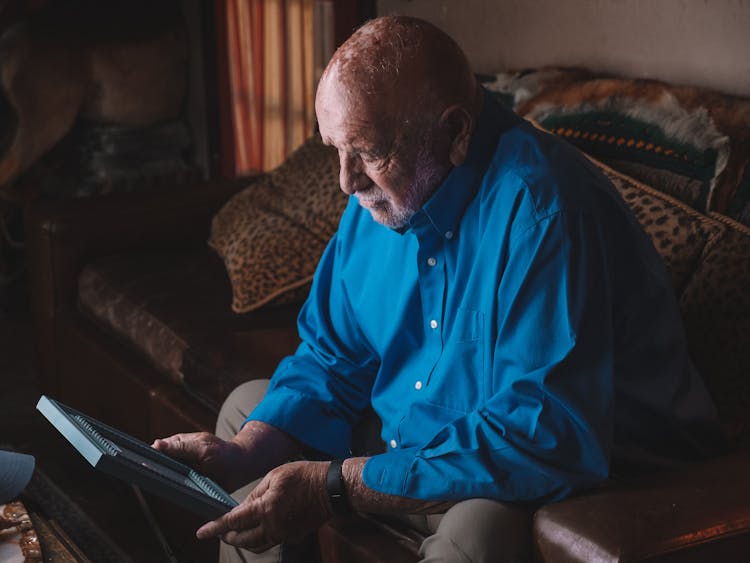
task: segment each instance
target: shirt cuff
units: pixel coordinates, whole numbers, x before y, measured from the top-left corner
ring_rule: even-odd
[[[400,496],[411,496],[406,494],[406,484],[412,472],[417,450],[412,447],[373,456],[365,463],[362,476],[364,484],[370,488],[383,493]]]
[[[351,456],[351,429],[346,422],[331,415],[330,408],[327,404],[288,388],[278,388],[268,392],[262,401],[248,416],[245,422],[256,420],[276,427],[310,447],[335,457],[345,458]],[[309,421],[316,421],[312,425]]]

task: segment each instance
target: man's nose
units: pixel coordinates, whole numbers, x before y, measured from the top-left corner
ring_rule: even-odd
[[[348,195],[352,195],[364,186],[366,179],[362,165],[362,161],[358,156],[354,155],[340,154],[340,186],[343,192]]]

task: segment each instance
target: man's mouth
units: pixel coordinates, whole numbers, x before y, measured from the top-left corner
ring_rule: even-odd
[[[358,198],[358,202],[362,207],[370,209],[380,207],[384,204],[383,200],[379,199],[370,199]]]

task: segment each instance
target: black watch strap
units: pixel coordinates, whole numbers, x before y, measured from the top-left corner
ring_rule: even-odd
[[[334,515],[341,516],[351,514],[352,510],[347,497],[344,485],[344,480],[342,468],[343,464],[343,460],[332,460],[327,471],[326,486],[328,496]]]

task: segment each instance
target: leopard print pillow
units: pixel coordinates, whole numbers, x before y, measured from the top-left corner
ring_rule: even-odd
[[[306,295],[318,262],[327,243],[334,233],[347,201],[346,197],[339,189],[339,163],[336,151],[322,143],[316,135],[291,154],[278,168],[259,178],[228,201],[213,218],[208,243],[223,259],[232,287],[232,310],[237,313],[246,313],[269,303],[278,304],[300,301]]]
[[[607,176],[629,206],[666,264],[674,288],[677,295],[681,294],[698,264],[705,249],[711,245],[723,232],[722,226],[716,221],[694,210],[678,200],[613,169],[589,156],[592,162]]]

